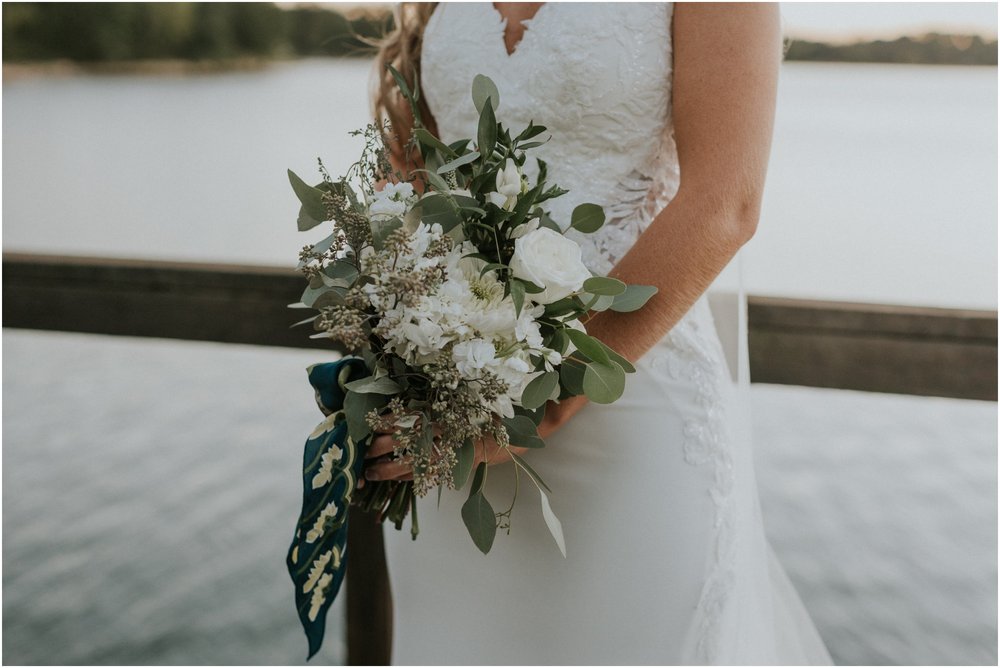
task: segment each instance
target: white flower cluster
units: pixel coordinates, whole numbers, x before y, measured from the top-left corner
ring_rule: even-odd
[[[539,372],[534,371],[529,356],[541,356],[549,369],[561,362],[559,352],[545,348],[537,319],[544,311],[543,306],[526,304],[518,316],[511,296],[504,297],[504,285],[497,280],[493,270],[480,275],[485,263],[479,259],[465,256],[476,253],[477,249],[467,241],[457,245],[445,256],[427,258],[423,255],[431,242],[442,233],[440,226],[420,224],[410,238],[409,252],[397,260],[398,264],[420,269],[435,265],[443,269],[444,279],[430,294],[422,296],[414,306],[406,306],[401,300],[391,304],[380,304],[376,285],[365,286],[380,317],[380,331],[386,339],[388,348],[412,365],[417,366],[438,362],[442,354],[449,355],[463,380],[476,381],[488,370],[508,385],[508,393],[494,401],[489,407],[494,413],[513,418],[513,405],[519,402],[523,389]]]
[[[413,187],[409,182],[394,183],[390,182],[385,184],[383,189],[375,192],[373,200],[369,205],[369,215],[373,221],[380,221],[402,216],[409,210],[416,198]]]

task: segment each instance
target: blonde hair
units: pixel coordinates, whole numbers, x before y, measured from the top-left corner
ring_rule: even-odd
[[[404,163],[404,150],[413,128],[413,116],[409,104],[400,92],[394,79],[386,66],[390,65],[402,75],[411,90],[420,83],[420,60],[424,30],[438,3],[400,3],[393,9],[394,29],[379,42],[373,77],[372,98],[372,111],[376,121],[389,121],[396,139],[390,142],[393,154]],[[418,104],[423,126],[436,134],[436,125],[422,94]]]

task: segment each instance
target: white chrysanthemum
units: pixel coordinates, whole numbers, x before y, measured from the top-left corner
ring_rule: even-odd
[[[337,513],[337,508],[336,503],[331,501],[320,513],[315,522],[312,529],[306,534],[306,543],[313,543],[325,534],[326,528],[327,520],[335,517]]]
[[[313,589],[308,616],[310,621],[315,621],[320,609],[326,600],[326,591],[331,583],[333,578],[332,574],[327,573],[322,576],[319,581],[317,586]]]
[[[312,481],[312,488],[316,489],[325,485],[331,482],[333,477],[333,467],[341,458],[343,453],[341,448],[333,444],[330,449],[322,455],[321,460],[320,467]]]

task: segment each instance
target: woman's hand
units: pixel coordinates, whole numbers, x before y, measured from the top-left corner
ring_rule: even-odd
[[[392,459],[391,456],[397,444],[392,431],[381,431],[373,439],[365,456],[369,463],[365,469],[365,479],[370,480],[413,480],[412,462],[405,459]],[[474,467],[483,462],[493,465],[511,461],[510,453],[521,455],[529,449],[511,445],[507,448],[500,447],[492,437],[488,436],[476,441]]]

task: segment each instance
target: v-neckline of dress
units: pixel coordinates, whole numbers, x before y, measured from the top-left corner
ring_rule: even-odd
[[[506,30],[509,20],[496,7],[493,2],[481,3],[487,5],[489,9],[497,20],[499,27],[499,43],[501,51],[508,59],[513,59],[520,53],[533,28],[535,23],[541,14],[546,11],[549,6],[553,2],[546,2],[542,4],[530,18],[519,21],[523,29],[519,40],[515,43],[510,51],[507,50],[506,35]]]

